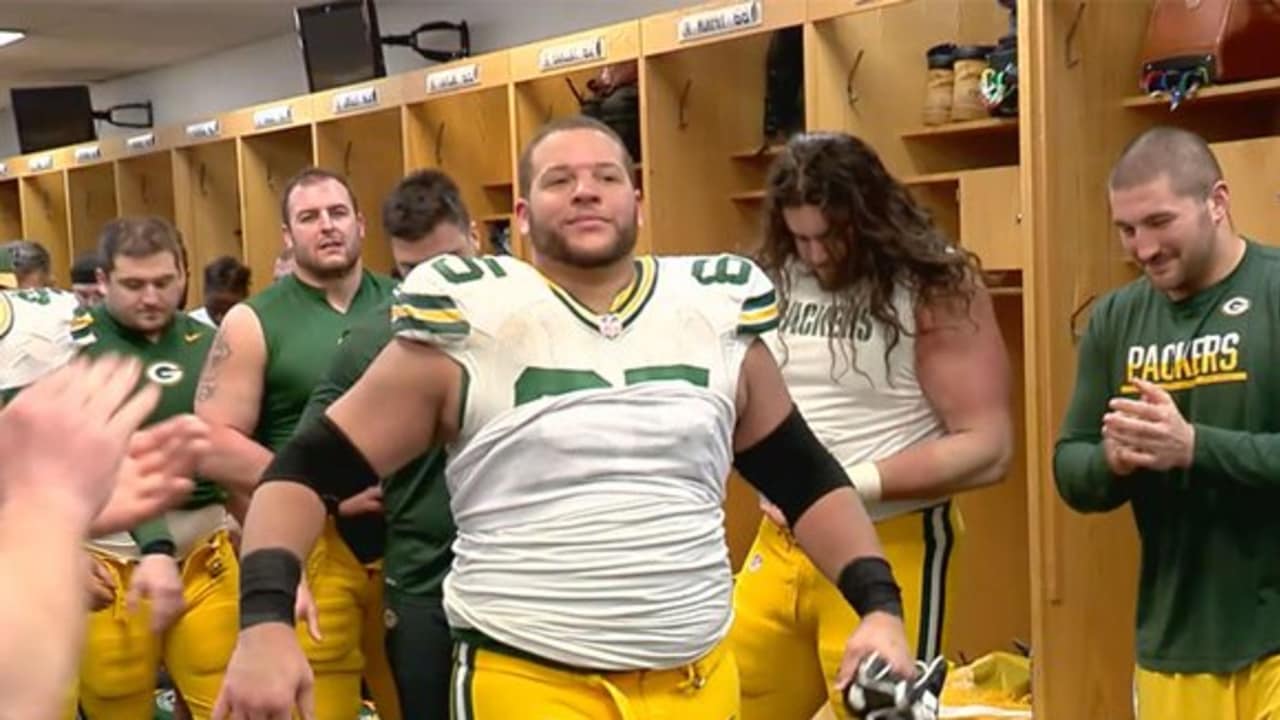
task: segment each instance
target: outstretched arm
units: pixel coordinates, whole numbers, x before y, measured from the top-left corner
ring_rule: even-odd
[[[901,674],[908,677],[915,672],[903,629],[900,591],[882,554],[874,526],[842,467],[813,435],[792,402],[772,355],[759,339],[752,344],[743,363],[739,386],[739,418],[735,438],[735,464],[740,473],[784,513],[801,547],[826,577],[832,581],[863,619],[859,629],[848,646],[838,681],[847,683],[859,661],[876,650]]]
[[[251,503],[243,534],[241,576],[241,631],[213,717],[286,717],[296,705],[306,718],[311,708],[311,674],[294,633],[294,601],[302,561],[322,529],[325,515],[321,496],[344,497],[390,474],[454,432],[460,399],[461,371],[443,352],[411,341],[395,339],[378,357],[359,381],[321,416],[302,427],[276,455]]]
[[[0,696],[13,717],[56,717],[64,706],[66,690],[75,676],[76,660],[86,615],[83,544],[92,518],[104,506],[112,491],[116,470],[125,453],[129,437],[149,415],[160,395],[154,385],[133,393],[142,370],[138,362],[104,358],[90,364],[78,361],[31,386],[0,413],[0,556],[0,587],[5,587],[0,606]]]

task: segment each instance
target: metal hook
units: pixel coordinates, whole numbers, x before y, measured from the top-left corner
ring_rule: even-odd
[[[1083,331],[1076,330],[1081,316],[1092,304],[1097,298],[1097,294],[1091,294],[1070,314],[1069,325],[1071,334],[1074,342],[1078,342],[1083,336]]]
[[[442,120],[437,129],[434,145],[435,157],[435,164],[438,168],[443,165],[443,153],[442,144],[446,125]]]
[[[1067,33],[1064,50],[1065,54],[1065,62],[1068,69],[1072,68],[1079,64],[1081,60],[1077,54],[1074,58],[1072,52],[1087,2],[1082,0],[1077,6],[1074,18]]]
[[[140,179],[140,194],[143,206],[146,207],[150,207],[150,202],[148,190],[148,177],[144,174]]]
[[[198,178],[198,183],[199,193],[203,196],[208,196],[207,183],[207,164],[203,162],[199,163]]]
[[[351,176],[351,157],[353,149],[353,141],[348,140],[345,146],[343,160],[343,174],[347,176]]]
[[[846,93],[849,105],[853,108],[861,97],[854,86],[853,81],[856,73],[865,54],[865,49],[859,49],[851,66],[846,81]]]
[[[571,92],[580,106],[583,103],[584,97],[577,89],[571,77],[566,76],[565,79]]]
[[[692,79],[688,78],[680,94],[678,110],[678,125],[679,129],[684,129],[688,127],[689,123],[687,115],[688,102],[692,84]]]

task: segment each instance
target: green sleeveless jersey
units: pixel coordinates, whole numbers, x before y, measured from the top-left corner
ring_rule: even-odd
[[[334,309],[327,301],[323,290],[303,283],[292,273],[245,302],[256,314],[263,330],[267,356],[260,411],[253,439],[274,452],[288,440],[297,425],[313,389],[323,376],[338,346],[339,340],[354,318],[358,318],[389,300],[394,284],[388,277],[364,271],[359,287],[346,314]]]
[[[455,532],[444,475],[445,457],[443,451],[434,451],[423,455],[383,481],[383,501],[386,525],[386,537],[383,570],[387,586],[413,596],[441,596],[444,577],[450,569],[453,556],[451,547]],[[319,416],[360,378],[393,336],[390,320],[390,302],[355,325],[342,341],[325,376],[316,387],[306,408],[302,423],[310,422]]]
[[[194,395],[206,357],[212,345],[215,331],[181,312],[177,313],[168,328],[153,342],[140,333],[119,323],[102,304],[91,310],[81,310],[73,324],[73,334],[83,345],[85,353],[94,356],[112,353],[137,357],[143,364],[145,377],[161,388],[160,400],[145,424],[150,425],[181,414],[194,412]],[[225,501],[225,494],[219,486],[200,479],[182,509],[194,510]],[[164,518],[156,518],[135,529],[133,535],[140,546],[155,539],[167,537],[168,533]]]
[[[1054,455],[1054,472],[1059,493],[1070,506],[1082,512],[1103,512],[1129,503],[1142,541],[1137,616],[1137,656],[1141,668],[1165,673],[1230,673],[1280,649],[1280,480],[1280,250],[1249,242],[1241,264],[1224,281],[1176,303],[1141,279],[1099,300],[1081,344],[1075,390]],[[1134,378],[1157,383],[1170,393],[1182,414],[1196,429],[1192,466],[1165,471],[1140,470],[1124,478],[1110,474],[1099,434],[1110,397],[1135,397]]]

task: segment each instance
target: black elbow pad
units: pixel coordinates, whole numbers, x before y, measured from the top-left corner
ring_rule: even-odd
[[[380,478],[360,451],[341,430],[325,415],[321,415],[317,420],[299,428],[275,456],[265,471],[261,482],[282,481],[296,482],[314,490],[332,511],[340,501],[357,494],[378,483]]]
[[[790,414],[767,436],[751,448],[736,454],[734,464],[743,478],[779,508],[792,526],[820,498],[837,489],[852,487],[845,472],[839,463],[814,435],[797,408],[793,406]]]

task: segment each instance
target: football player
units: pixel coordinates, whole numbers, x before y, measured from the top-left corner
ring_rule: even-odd
[[[868,653],[878,650],[898,673],[915,674],[902,625],[900,593],[868,519],[844,472],[796,413],[770,353],[758,336],[777,325],[772,283],[751,261],[731,255],[665,259],[633,256],[640,215],[631,159],[616,133],[597,121],[575,116],[546,125],[531,141],[520,160],[518,220],[534,246],[534,266],[509,257],[442,257],[419,266],[408,276],[391,311],[396,336],[355,385],[278,452],[250,509],[244,535],[241,632],[216,717],[286,719],[297,705],[306,715],[317,706],[309,668],[293,629],[294,595],[305,555],[324,527],[324,495],[340,496],[375,482],[437,444],[448,445],[446,475],[457,532],[454,564],[445,581],[445,609],[458,642],[452,699],[454,718],[607,717],[643,705],[652,715],[728,719],[738,714],[738,674],[724,640],[730,626],[732,586],[721,509],[731,463],[784,511],[802,544],[863,616],[847,647],[844,681]]]

